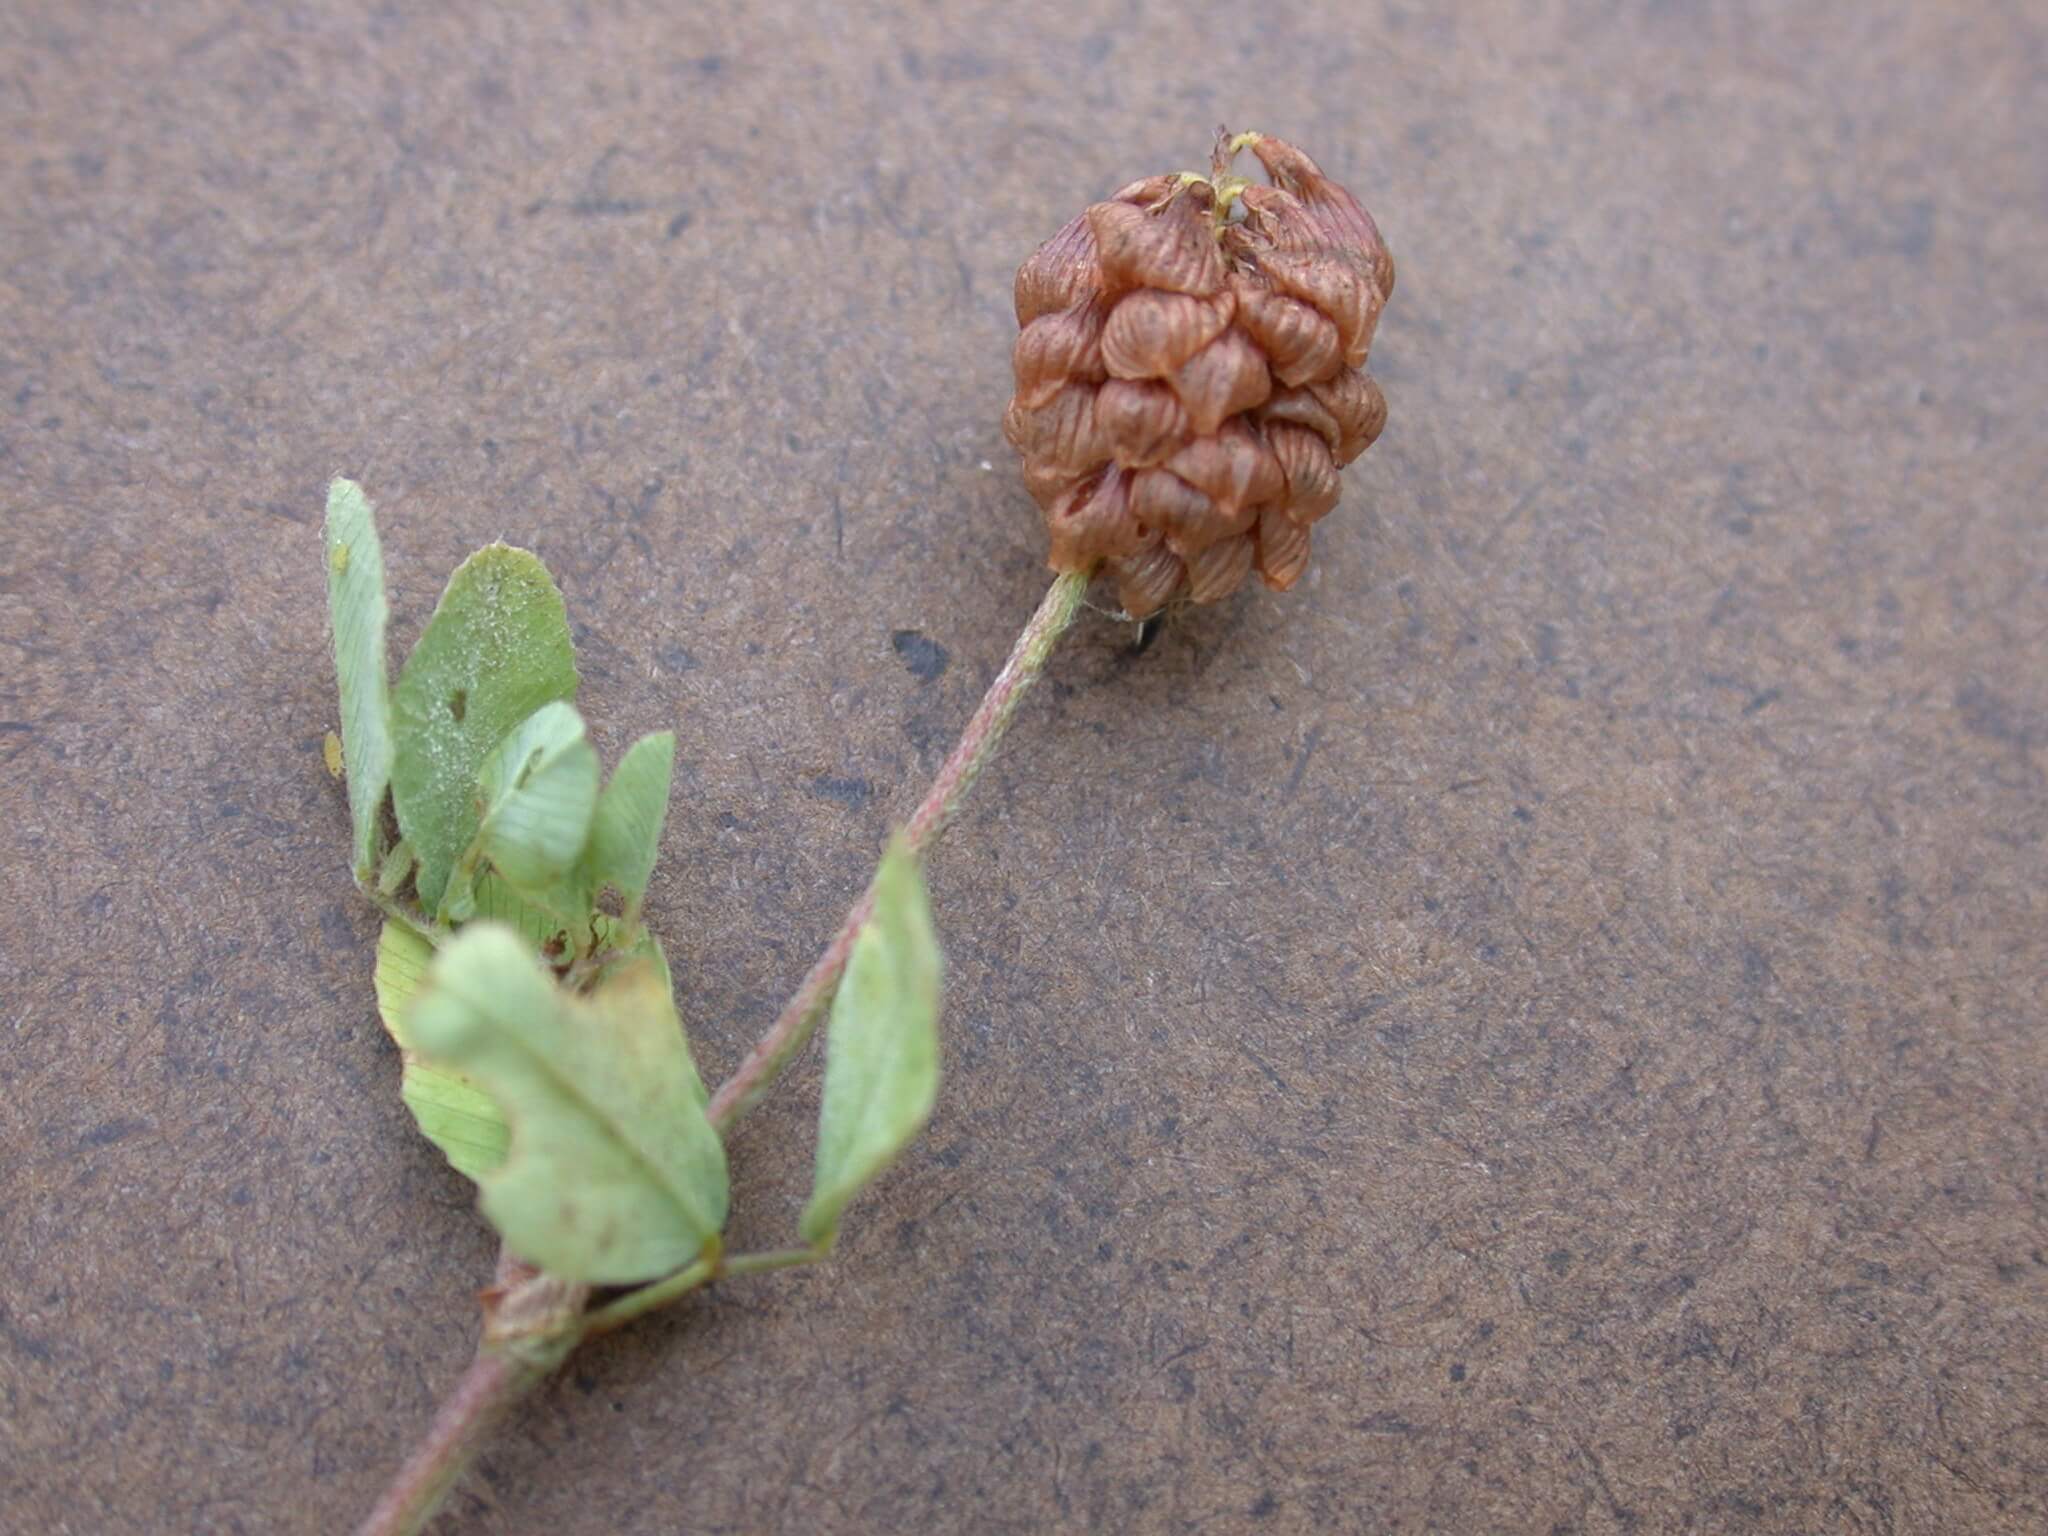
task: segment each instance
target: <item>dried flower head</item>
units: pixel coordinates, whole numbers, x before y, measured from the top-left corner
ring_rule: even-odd
[[[1005,415],[1005,435],[1022,456],[1024,479],[1047,518],[1054,570],[1087,573],[1106,565],[1130,616],[1148,616],[1178,596],[1210,602],[1232,593],[1254,567],[1273,589],[1290,588],[1308,563],[1310,529],[1339,499],[1338,472],[1374,441],[1386,421],[1386,401],[1364,366],[1379,315],[1394,286],[1393,262],[1369,214],[1302,151],[1274,137],[1220,134],[1210,172],[1155,176],[1132,184],[1073,219],[1024,264],[1016,278],[1015,394]],[[1230,173],[1231,160],[1246,147],[1260,160],[1272,184],[1258,186]]]

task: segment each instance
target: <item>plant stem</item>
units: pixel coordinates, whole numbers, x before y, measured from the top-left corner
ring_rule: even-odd
[[[682,1270],[632,1292],[586,1315],[581,1326],[585,1337],[606,1333],[623,1326],[649,1311],[659,1308],[708,1283],[718,1275],[716,1260],[700,1259]]]
[[[520,1308],[555,1321],[523,1325],[521,1346],[507,1348],[488,1322],[478,1355],[372,1514],[358,1530],[358,1536],[416,1536],[488,1434],[522,1396],[547,1377],[582,1337],[611,1330],[723,1276],[794,1266],[822,1257],[812,1249],[792,1249],[700,1261],[588,1313],[581,1313],[585,1290],[532,1272],[506,1252],[499,1263],[501,1313]],[[1086,575],[1061,574],[1053,583],[902,833],[913,856],[920,856],[945,832],[965,795],[992,757],[1027,690],[1042,672],[1055,644],[1078,614],[1088,583]],[[810,1035],[836,990],[856,938],[872,909],[871,887],[853,905],[841,927],[769,1030],[709,1102],[708,1116],[721,1136],[759,1100]],[[388,913],[438,944],[439,937],[371,887],[365,891]]]
[[[799,1266],[819,1261],[826,1256],[822,1251],[808,1247],[761,1252],[700,1260],[674,1274],[630,1292],[585,1316],[582,1331],[584,1338],[610,1332],[697,1289],[724,1278]]]
[[[805,1247],[734,1255],[724,1260],[721,1266],[719,1278],[770,1271],[805,1265],[823,1260],[828,1255],[820,1249]]]
[[[421,1530],[489,1435],[523,1395],[548,1374],[548,1368],[498,1352],[480,1351],[452,1393],[445,1399],[426,1434],[358,1531],[358,1536],[411,1536]]]
[[[904,837],[912,856],[921,856],[942,834],[1002,738],[1025,692],[1041,673],[1053,647],[1079,611],[1088,580],[1084,575],[1063,574],[1054,581],[924,798],[905,826]],[[707,1114],[722,1135],[761,1098],[791,1058],[805,1044],[835,992],[859,932],[871,912],[872,888],[855,902],[838,931],[772,1026],[711,1100]]]
[[[575,1345],[575,1328],[586,1302],[588,1290],[537,1272],[506,1250],[501,1250],[495,1286],[487,1293],[484,1339],[463,1378],[442,1404],[426,1434],[358,1530],[358,1536],[411,1536],[422,1529],[495,1427],[527,1392],[549,1376]]]

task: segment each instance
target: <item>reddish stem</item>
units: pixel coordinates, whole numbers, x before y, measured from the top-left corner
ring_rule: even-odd
[[[547,1370],[503,1353],[479,1352],[452,1393],[443,1402],[427,1432],[358,1531],[358,1536],[395,1536],[420,1530],[492,1431],[526,1392],[547,1374]]]
[[[1077,615],[1086,587],[1086,576],[1067,574],[1054,581],[925,796],[905,826],[903,836],[913,856],[920,856],[945,832],[966,793],[994,753],[1025,692],[1041,672],[1055,642]],[[712,1124],[722,1135],[761,1098],[788,1061],[805,1044],[831,1000],[847,964],[854,943],[872,908],[871,887],[856,901],[833,938],[767,1033],[758,1041],[736,1072],[716,1091],[707,1110]]]

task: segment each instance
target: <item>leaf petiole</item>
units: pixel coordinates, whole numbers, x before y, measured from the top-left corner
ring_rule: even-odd
[[[829,1255],[822,1248],[802,1247],[736,1255],[724,1260],[720,1267],[719,1278],[784,1269],[821,1261]]]
[[[670,1276],[629,1293],[587,1314],[583,1320],[584,1337],[610,1332],[720,1279],[801,1266],[822,1260],[828,1255],[821,1249],[803,1247],[701,1259]]]
[[[711,1282],[719,1272],[716,1256],[700,1259],[670,1276],[642,1287],[586,1314],[582,1326],[584,1338],[610,1332]]]

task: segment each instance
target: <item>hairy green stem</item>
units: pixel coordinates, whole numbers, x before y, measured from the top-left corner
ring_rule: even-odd
[[[723,1260],[719,1278],[797,1267],[821,1261],[828,1256],[825,1251],[817,1248],[804,1247],[735,1255]]]
[[[796,1248],[699,1260],[674,1274],[626,1294],[584,1316],[582,1330],[585,1337],[610,1332],[697,1289],[724,1278],[800,1266],[821,1260],[826,1254],[814,1248]]]
[[[711,1282],[720,1272],[716,1259],[700,1259],[686,1268],[623,1296],[587,1314],[581,1323],[584,1337],[610,1332]]]

